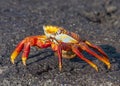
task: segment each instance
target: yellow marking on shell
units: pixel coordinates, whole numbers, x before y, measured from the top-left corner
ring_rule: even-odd
[[[18,52],[16,51],[14,51],[11,56],[11,59],[10,59],[13,64],[14,64],[14,61],[17,56],[18,56]]]
[[[46,25],[48,26],[43,26],[45,31],[45,32],[50,34],[51,33],[56,33],[59,29],[60,28],[56,26]]]
[[[48,38],[44,35],[39,35],[41,36],[37,36],[42,39],[43,37],[43,39]]]
[[[47,37],[44,35],[40,36],[38,36],[38,42],[39,40],[42,41],[46,41]]]

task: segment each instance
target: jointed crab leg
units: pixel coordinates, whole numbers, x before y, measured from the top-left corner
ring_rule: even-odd
[[[92,48],[96,49],[96,50],[102,54],[107,60],[108,58],[108,57],[106,53],[101,49],[101,47],[91,44],[89,41],[85,41],[86,44]]]
[[[80,51],[81,50],[79,49],[84,50],[89,53],[93,56],[97,58],[101,61],[107,65],[108,69],[110,68],[110,63],[108,59],[104,58],[96,53],[92,50],[84,43],[80,42],[82,43],[79,43],[79,47],[78,44],[74,44],[64,43],[60,43],[58,46],[57,53],[58,51],[59,63],[59,68],[61,71],[62,57],[62,52],[60,51],[64,50],[69,49],[67,50],[71,49],[69,46],[70,44],[72,48],[72,50],[77,56],[78,54],[79,59],[80,58],[89,64],[97,71],[98,71],[98,69],[97,65],[93,63],[93,62],[89,60],[85,57],[83,55]]]
[[[26,61],[28,57],[30,51],[30,47],[32,46],[36,46],[40,48],[46,48],[51,46],[51,42],[48,40],[47,39],[45,35],[40,35],[42,36],[33,36],[27,37],[18,44],[16,48],[13,52],[11,56],[11,61],[14,65],[14,62],[16,58],[22,50],[24,48],[22,56],[22,61],[24,65],[26,65]]]
[[[79,50],[78,47],[74,46],[72,48],[73,52],[77,54],[79,58],[80,58],[89,64],[97,71],[98,71],[98,67],[91,61],[85,58]]]
[[[87,46],[85,45],[87,44],[81,43],[83,44],[79,46],[83,49],[82,50],[88,51],[87,52],[89,53],[93,56],[97,58],[101,61],[107,65],[108,69],[110,68],[110,63],[108,59],[99,55],[92,50]]]
[[[72,47],[72,51],[77,55],[78,55],[79,59],[80,58],[89,64],[97,71],[98,71],[98,67],[91,61],[84,57],[81,52],[80,52],[78,48],[80,47],[78,45],[74,45],[73,43]],[[70,49],[68,45],[68,44],[65,43],[61,43],[57,46],[59,47],[57,51],[58,52],[59,62],[59,68],[61,72],[61,64],[62,60],[61,62],[62,58],[62,52],[61,51],[63,50]]]
[[[58,50],[57,51],[58,55],[59,67],[60,72],[62,69],[62,48],[60,43],[58,46]]]
[[[58,59],[59,69],[61,72],[62,68],[62,47],[61,43],[59,44],[52,43],[51,45],[52,51],[53,49],[56,53],[57,51]]]
[[[20,42],[15,49],[11,55],[11,59],[10,59],[13,64],[14,64],[14,61],[19,54],[22,50],[24,46],[24,40]]]
[[[22,61],[24,65],[26,65],[26,61],[28,57],[30,50],[30,43],[26,43],[28,44],[25,44],[22,56]]]
[[[86,44],[92,48],[96,50],[100,53],[101,53],[102,57],[103,58],[107,61],[108,67],[109,68],[110,68],[110,64],[109,59],[107,55],[102,49],[101,47],[91,44],[89,41],[85,41]]]

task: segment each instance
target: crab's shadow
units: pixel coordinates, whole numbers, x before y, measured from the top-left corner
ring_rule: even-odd
[[[44,48],[44,50],[37,53],[29,56],[28,58],[31,59],[35,58],[37,59],[36,60],[30,63],[27,64],[30,65],[37,62],[47,59],[53,56],[54,56],[54,52],[51,50],[49,49],[45,50]],[[42,57],[40,57],[41,54]],[[37,57],[38,58],[36,58],[36,57]]]

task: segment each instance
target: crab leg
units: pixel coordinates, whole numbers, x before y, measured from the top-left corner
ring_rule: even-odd
[[[21,51],[22,51],[23,47],[24,47],[23,53],[22,56],[22,61],[24,65],[26,65],[26,61],[28,57],[30,51],[30,47],[33,46],[35,46],[41,48],[46,48],[51,46],[51,41],[48,40],[45,35],[36,35],[38,36],[33,36],[27,37],[20,42],[17,46],[13,52],[11,56],[11,61],[14,65],[14,61]]]
[[[56,52],[57,52],[58,56],[59,69],[61,72],[62,68],[62,47],[61,43],[59,44],[52,43],[51,46],[52,50]]]
[[[20,42],[15,49],[11,55],[11,59],[10,59],[13,64],[14,64],[14,62],[16,58],[19,54],[23,48],[24,46],[24,40]]]
[[[28,44],[25,44],[22,56],[22,61],[24,65],[26,65],[26,61],[28,57],[30,50],[30,43],[26,43]]]
[[[79,59],[80,58],[89,64],[97,71],[98,71],[98,67],[91,61],[85,58],[82,54],[78,49],[79,48],[75,46],[73,47],[72,48],[73,52],[77,55],[78,55]]]
[[[84,45],[80,46],[81,48],[89,53],[93,56],[97,58],[101,61],[107,65],[108,69],[110,68],[110,63],[108,59],[102,57],[96,53],[87,46],[86,45],[85,43]]]
[[[92,48],[96,49],[97,51],[101,53],[104,57],[104,58],[108,59],[108,57],[106,53],[101,49],[101,47],[91,44],[89,41],[85,41],[86,44]]]
[[[62,48],[61,44],[59,45],[58,46],[58,50],[57,51],[58,55],[59,67],[60,72],[62,69]]]

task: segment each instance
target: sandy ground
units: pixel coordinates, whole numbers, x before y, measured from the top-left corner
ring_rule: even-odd
[[[120,31],[120,0],[0,0],[0,86],[120,86],[120,35],[119,37]],[[54,25],[61,26],[65,28],[70,31],[72,31],[79,34],[81,37],[86,39],[97,45],[101,46],[103,50],[107,53],[111,62],[111,68],[109,71],[106,67],[102,62],[97,59],[92,57],[85,53],[85,56],[90,59],[97,64],[99,68],[99,72],[97,72],[86,63],[80,59],[76,58],[70,60],[68,59],[63,59],[63,67],[62,72],[59,72],[58,67],[58,60],[50,48],[44,49],[37,49],[34,47],[32,47],[26,67],[22,65],[21,60],[21,53],[16,60],[15,65],[11,64],[10,60],[10,56],[16,45],[23,39],[28,36],[35,35],[43,35],[43,25]]]

